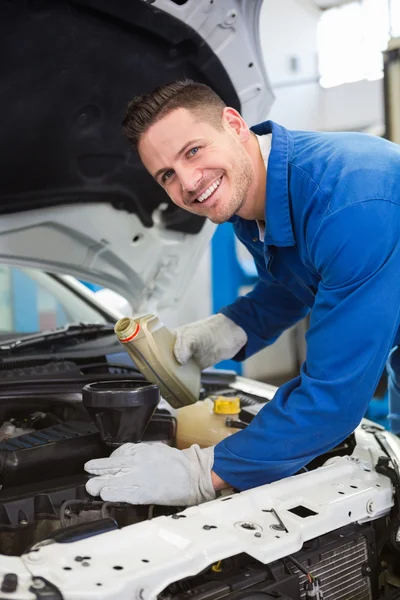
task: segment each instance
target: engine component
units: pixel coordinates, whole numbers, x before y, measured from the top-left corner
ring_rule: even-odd
[[[306,582],[304,585],[304,588],[306,592],[306,600],[323,600],[323,594],[320,586],[320,582],[317,578],[316,580]]]
[[[379,597],[377,585],[376,545],[374,528],[370,525],[351,525],[306,543],[301,551],[294,556],[263,565],[246,555],[241,555],[221,561],[205,573],[170,585],[160,596],[160,600],[209,600],[213,599],[245,600],[257,600],[273,598],[279,600],[368,600]]]
[[[33,433],[37,430],[32,426],[37,424],[41,421],[46,420],[47,416],[45,412],[40,411],[36,411],[21,419],[11,418],[2,422],[0,429],[0,442],[12,438],[21,436],[29,433]]]
[[[7,440],[11,438],[20,436],[29,433],[36,431],[32,429],[21,427],[19,427],[11,421],[4,421],[0,428],[0,441]]]
[[[238,397],[211,396],[205,399],[181,408],[177,409],[177,426],[176,447],[181,449],[187,448],[193,444],[197,444],[201,447],[208,447],[216,444],[232,434],[236,433],[239,429],[237,420],[240,412],[240,401]]]
[[[81,473],[84,462],[94,457],[106,456],[106,450],[102,444],[96,427],[91,422],[85,423],[71,421],[3,441],[0,445],[0,481],[3,487],[25,484],[30,482],[43,480],[45,472],[45,479],[57,478],[61,473],[65,476]]]
[[[317,548],[308,549],[312,544],[306,544],[302,551],[295,555],[298,561],[306,565],[313,577],[313,581],[309,581],[306,575],[297,568],[290,565],[290,570],[298,575],[301,593],[300,598],[314,598],[319,599],[319,594],[323,593],[324,598],[335,598],[339,600],[369,600],[376,597],[372,588],[370,576],[376,568],[375,555],[375,539],[374,530],[368,526],[360,529],[364,534],[345,535],[354,530],[352,526],[343,530],[329,534],[318,540],[314,544]]]
[[[83,389],[83,403],[99,430],[101,439],[106,444],[111,447],[116,447],[128,442],[140,442],[150,420],[160,400],[160,392],[157,386],[142,381],[127,380],[123,381],[111,381],[97,382],[86,385]]]
[[[84,463],[93,458],[108,456],[111,450],[102,443],[99,432],[94,423],[88,422],[67,421],[63,423],[4,441],[0,443],[0,484],[4,487],[0,492],[0,503],[4,488],[31,484],[45,480],[82,474]],[[143,437],[143,441],[162,441],[171,444],[175,437],[176,423],[174,418],[166,411],[155,411]]]
[[[111,518],[122,527],[164,514],[173,514],[176,508],[145,506],[135,506],[124,503],[114,503],[97,500],[87,494],[85,487],[86,476],[82,474],[78,477],[67,477],[45,484],[39,484],[0,491],[0,554],[13,555],[20,555],[30,547],[43,539],[56,538],[59,531],[68,530],[72,527]]]

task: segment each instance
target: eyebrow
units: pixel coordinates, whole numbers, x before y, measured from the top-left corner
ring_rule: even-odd
[[[193,139],[195,140],[191,140],[184,145],[178,153],[177,153],[175,158],[177,158],[184,154],[187,149],[194,144],[195,144],[201,141],[200,139]],[[166,168],[162,168],[157,171],[153,176],[156,181],[160,175],[172,169],[168,167]]]

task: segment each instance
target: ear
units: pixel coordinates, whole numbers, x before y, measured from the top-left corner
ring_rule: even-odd
[[[232,133],[238,137],[240,142],[245,143],[250,139],[251,134],[249,128],[244,120],[238,111],[231,107],[224,107],[222,115],[222,121],[225,128]]]

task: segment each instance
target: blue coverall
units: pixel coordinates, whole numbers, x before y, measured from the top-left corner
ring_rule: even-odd
[[[306,336],[307,354],[299,376],[280,387],[273,400],[264,407],[248,427],[218,444],[215,449],[214,472],[240,491],[294,474],[314,458],[343,441],[360,423],[383,371],[390,352],[400,341],[400,147],[383,139],[356,133],[320,133],[288,130],[270,120],[251,128],[258,136],[272,132],[272,146],[268,164],[265,240],[260,242],[257,223],[235,216],[231,219],[236,234],[253,255],[260,280],[251,292],[220,311],[244,329],[249,341],[234,359],[243,360],[273,342],[286,329],[310,313],[310,326]],[[391,364],[392,421],[400,430],[400,358],[394,349]]]

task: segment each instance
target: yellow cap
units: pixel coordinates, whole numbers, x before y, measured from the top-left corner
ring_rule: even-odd
[[[232,414],[238,414],[240,411],[240,397],[229,397],[217,396],[213,397],[214,405],[214,413],[219,414],[231,415]]]

